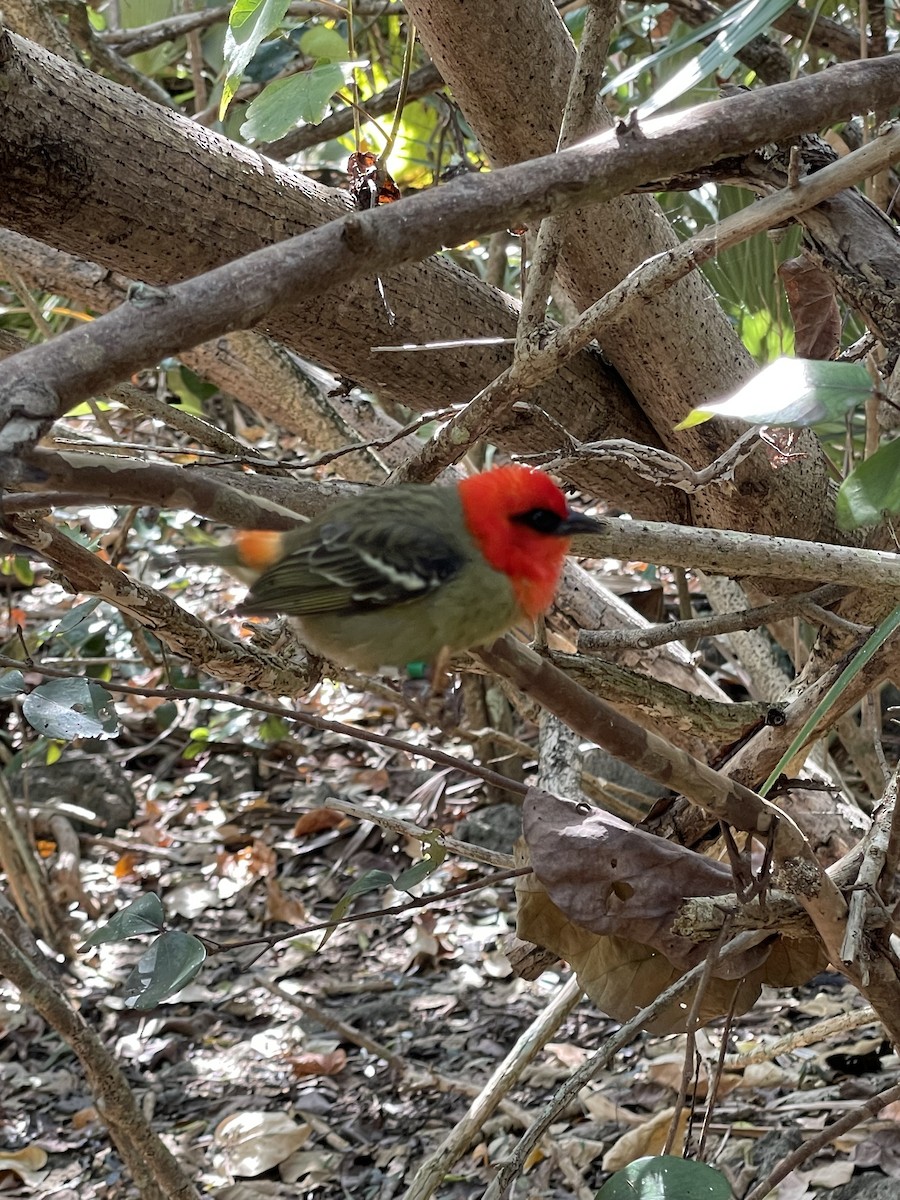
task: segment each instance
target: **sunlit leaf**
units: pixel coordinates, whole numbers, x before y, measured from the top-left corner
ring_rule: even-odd
[[[206,957],[206,950],[201,941],[192,935],[177,931],[163,933],[148,949],[125,982],[126,1006],[140,1010],[148,1010],[184,988],[198,973]]]
[[[835,513],[838,527],[847,530],[879,524],[885,514],[892,515],[900,512],[900,437],[879,448],[877,452],[854,468],[841,485],[836,501]]]
[[[653,1156],[636,1160],[610,1178],[596,1194],[595,1200],[732,1200],[733,1193],[727,1179],[718,1171],[703,1163],[672,1156]]]
[[[246,119],[241,127],[241,134],[248,139],[267,142],[276,140],[289,132],[300,122],[315,124],[321,120],[329,100],[352,74],[352,63],[326,63],[287,78],[274,81],[248,106]]]
[[[60,760],[66,743],[56,740],[48,740],[46,743],[46,750],[44,758],[46,765],[51,766]]]
[[[792,4],[792,0],[747,0],[727,11],[727,22],[713,41],[655,92],[639,107],[638,116],[647,117],[673,101],[713,74],[728,74],[732,60],[744,46],[760,34]]]
[[[114,736],[118,731],[118,721],[112,696],[97,683],[83,678],[52,680],[38,686],[23,700],[22,711],[31,726],[45,736],[68,741],[78,737],[101,738]]]
[[[146,893],[114,915],[108,923],[93,932],[86,940],[85,947],[91,947],[113,942],[123,941],[136,936],[159,933],[163,929],[164,919],[164,910],[159,897],[154,893]]]
[[[223,118],[227,109],[239,86],[244,72],[262,41],[271,35],[283,22],[287,9],[289,0],[236,0],[230,14],[224,49],[226,73],[219,110],[219,120]]]
[[[335,30],[324,25],[316,25],[303,32],[299,43],[301,51],[312,59],[337,62],[349,59],[349,50],[347,40]]]
[[[716,416],[740,419],[750,424],[804,427],[840,418],[867,399],[872,393],[872,384],[866,369],[862,364],[781,358],[762,370],[734,395],[724,400],[697,406],[675,429],[690,428]]]
[[[715,18],[697,27],[683,36],[668,42],[658,50],[648,55],[641,55],[639,59],[607,82],[600,92],[601,96],[609,94],[626,84],[631,82],[645,71],[654,70],[667,60],[680,54],[689,47],[697,44],[714,33],[718,33],[727,22],[736,18],[754,0],[743,0],[743,2],[722,12]]]

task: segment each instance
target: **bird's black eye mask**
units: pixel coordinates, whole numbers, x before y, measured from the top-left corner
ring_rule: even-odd
[[[564,519],[555,512],[549,509],[536,507],[522,513],[513,515],[510,519],[515,523],[524,525],[541,534],[553,535],[559,532]]]

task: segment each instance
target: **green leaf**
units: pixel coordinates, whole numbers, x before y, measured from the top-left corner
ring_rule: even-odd
[[[637,1159],[611,1177],[596,1194],[595,1200],[732,1200],[733,1194],[727,1179],[718,1171],[705,1164],[672,1156],[656,1156]]]
[[[892,515],[900,512],[900,437],[883,446],[870,457],[858,464],[842,483],[836,499],[835,514],[838,527],[843,530],[851,530],[865,526],[873,526],[880,523],[884,514]]]
[[[158,706],[152,712],[153,722],[160,731],[169,728],[177,718],[178,714],[178,708],[174,701],[167,701]]]
[[[641,105],[638,110],[639,117],[645,118],[681,96],[710,75],[731,73],[731,61],[740,50],[761,33],[778,17],[792,5],[792,0],[746,0],[728,11],[727,22],[716,38]]]
[[[51,631],[51,636],[60,636],[70,633],[90,615],[94,612],[100,603],[100,598],[93,598],[73,607],[56,625]]]
[[[28,558],[21,556],[16,556],[13,560],[13,573],[18,582],[24,586],[29,587],[33,585],[35,580],[35,575],[34,570]]]
[[[19,695],[25,690],[25,679],[23,673],[18,670],[6,670],[0,676],[0,699],[9,699]]]
[[[315,60],[320,61],[338,62],[349,58],[349,48],[346,39],[335,30],[324,25],[314,25],[303,33],[300,39],[299,44],[302,53]]]
[[[240,84],[243,74],[262,41],[271,35],[283,22],[290,0],[236,0],[230,13],[224,48],[226,74],[218,115],[222,119]]]
[[[322,65],[286,78],[274,81],[248,106],[246,119],[239,130],[245,138],[263,142],[274,141],[288,133],[301,121],[314,125],[321,120],[331,96],[341,87],[352,72],[352,63]]]
[[[428,850],[420,861],[401,873],[393,882],[393,887],[399,891],[409,891],[415,886],[438,869],[445,859],[447,853],[442,836],[439,831],[432,831],[425,840]]]
[[[747,0],[726,10],[712,20],[694,28],[691,32],[668,42],[660,49],[649,55],[641,55],[638,60],[616,75],[603,86],[600,95],[604,96],[631,82],[645,71],[654,70],[671,57],[675,57],[690,46],[717,32],[730,20],[734,20],[737,13],[746,8]]]
[[[778,425],[804,427],[843,417],[846,413],[865,401],[872,394],[872,381],[862,364],[788,358],[780,358],[761,371],[734,395],[726,399],[696,407],[675,428],[685,430],[716,416],[739,419],[753,425]]]
[[[101,738],[114,736],[118,731],[118,721],[112,695],[95,682],[82,678],[53,680],[38,686],[23,700],[22,711],[31,726],[45,736],[69,741],[79,737]]]
[[[439,867],[440,863],[426,855],[420,861],[401,873],[393,882],[393,886],[399,891],[409,891],[423,880],[431,875]]]
[[[269,713],[262,722],[259,728],[259,735],[261,740],[267,743],[272,744],[285,740],[291,735],[291,726],[281,718]]]
[[[48,740],[44,743],[46,746],[46,750],[44,758],[46,765],[51,766],[60,760],[66,743],[58,740]]]
[[[393,876],[382,870],[371,870],[366,872],[352,883],[332,910],[328,917],[329,927],[325,930],[318,948],[321,951],[336,927],[348,911],[354,898],[359,895],[375,890],[379,890],[386,886],[393,886],[394,882]]]
[[[92,933],[84,944],[85,948],[113,942],[122,941],[141,935],[160,933],[164,924],[164,910],[159,897],[154,893],[146,893],[113,916],[109,922]]]
[[[206,957],[206,950],[202,942],[195,936],[178,931],[172,931],[161,935],[148,949],[125,982],[126,1006],[142,1011],[150,1009],[182,989],[197,975]]]

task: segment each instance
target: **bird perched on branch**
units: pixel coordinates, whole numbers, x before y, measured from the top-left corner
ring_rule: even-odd
[[[599,522],[569,509],[563,493],[546,474],[523,466],[510,464],[468,478],[453,487],[410,485],[368,491],[337,503],[307,525],[288,532],[240,531],[231,546],[186,551],[181,558],[218,564],[255,579],[238,613],[297,617],[304,640],[314,650],[337,663],[365,671],[420,662],[434,663],[443,652],[455,652],[491,641],[524,618],[534,618],[551,605],[572,535],[598,530]]]

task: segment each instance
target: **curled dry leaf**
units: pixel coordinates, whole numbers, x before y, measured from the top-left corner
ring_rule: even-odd
[[[321,1052],[308,1052],[294,1056],[290,1060],[291,1071],[295,1076],[328,1075],[337,1075],[346,1067],[347,1056],[345,1051],[339,1048],[327,1053]]]
[[[225,1168],[235,1177],[255,1177],[283,1162],[307,1140],[312,1128],[308,1123],[297,1123],[284,1113],[245,1111],[227,1116],[216,1128],[214,1138]]]
[[[517,880],[518,910],[517,935],[555,952],[571,964],[583,989],[603,1012],[620,1021],[629,1021],[707,952],[710,942],[695,943],[670,931],[683,897],[701,894],[723,894],[724,877],[731,878],[727,867],[629,826],[601,810],[581,811],[572,803],[533,789],[526,798],[524,808],[525,836],[535,873]],[[733,1002],[738,1016],[755,1003],[762,986],[798,986],[824,967],[825,957],[815,938],[792,940],[776,934],[710,979],[698,1011],[701,1024],[727,1013]],[[659,1034],[682,1031],[696,990],[692,989],[645,1028]]]
[[[293,895],[284,890],[276,878],[271,877],[267,880],[266,901],[266,921],[278,922],[293,926],[302,926],[308,919],[308,912],[305,905],[299,896]]]
[[[604,1171],[618,1171],[640,1157],[662,1155],[668,1136],[670,1125],[677,1112],[673,1106],[659,1112],[639,1126],[623,1134],[604,1155],[602,1166]],[[677,1155],[682,1144],[690,1110],[685,1105],[678,1114],[678,1123],[672,1153]]]
[[[526,797],[523,810],[525,838],[529,848],[534,872],[553,900],[575,923],[593,932],[624,937],[658,949],[677,967],[688,969],[704,958],[705,947],[671,931],[674,918],[685,897],[725,895],[734,890],[730,867],[641,830],[598,808],[585,813],[576,804],[534,789]]]
[[[291,837],[296,838],[306,837],[316,833],[323,832],[339,827],[343,823],[348,821],[344,814],[332,809],[324,808],[317,808],[299,816],[291,832]]]
[[[16,1176],[27,1186],[35,1189],[44,1180],[46,1172],[42,1169],[47,1165],[48,1155],[40,1146],[31,1145],[15,1151],[0,1149],[0,1175],[9,1172]]]

